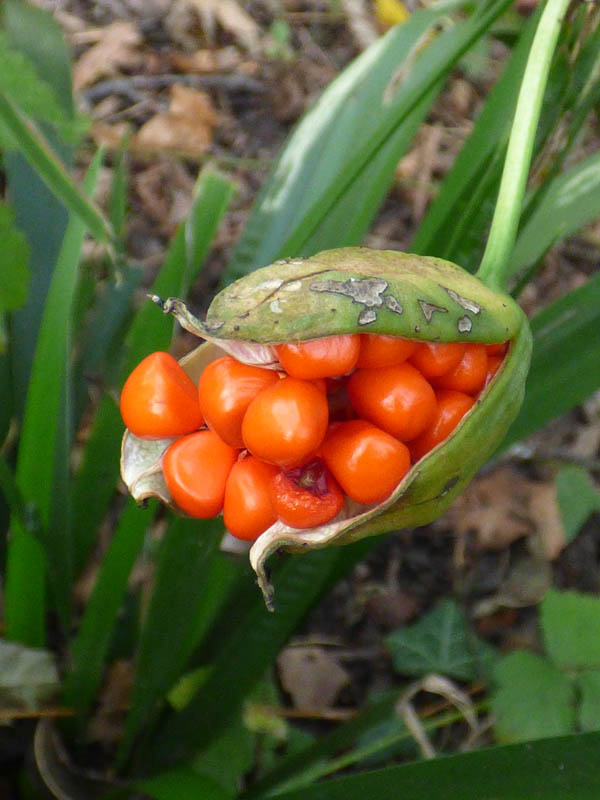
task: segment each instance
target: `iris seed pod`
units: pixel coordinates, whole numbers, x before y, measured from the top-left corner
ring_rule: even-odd
[[[245,363],[276,369],[280,368],[273,345],[357,332],[383,334],[430,342],[475,342],[489,344],[510,341],[508,352],[498,373],[478,397],[474,405],[448,437],[414,465],[386,501],[372,506],[359,505],[347,497],[343,511],[331,523],[315,529],[296,530],[277,522],[256,540],[249,555],[268,606],[272,607],[273,590],[266,575],[266,560],[279,548],[297,552],[357,541],[363,537],[426,524],[441,515],[498,447],[522,402],[531,349],[531,333],[524,313],[508,295],[494,291],[460,267],[440,259],[359,247],[329,250],[306,259],[286,259],[252,273],[229,286],[214,298],[203,322],[194,317],[180,300],[153,298],[166,313],[173,313],[183,327],[207,341],[179,362],[195,382],[207,364],[226,353]],[[153,495],[177,511],[166,487],[160,468],[162,454],[172,440],[147,441],[125,432],[122,451],[122,475],[132,495],[138,502]]]

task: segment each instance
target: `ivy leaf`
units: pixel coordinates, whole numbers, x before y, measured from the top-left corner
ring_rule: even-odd
[[[581,730],[586,731],[598,730],[600,727],[600,671],[595,670],[581,672],[576,679],[576,684],[579,697],[578,712],[578,723]]]
[[[29,277],[28,265],[29,249],[25,235],[14,226],[14,212],[9,206],[0,204],[0,313],[18,308],[24,304],[27,296]]]
[[[495,658],[495,651],[483,641],[470,633],[463,612],[455,602],[446,598],[414,625],[404,628],[388,636],[386,642],[396,670],[403,675],[420,676],[433,672],[440,673],[460,680],[469,681],[488,669]]]
[[[541,656],[525,651],[518,651],[509,654],[500,660],[494,671],[497,688],[492,698],[492,708],[495,718],[495,731],[498,741],[507,743],[567,734],[573,730],[575,722],[574,689],[568,677],[549,661]]]
[[[588,472],[580,467],[570,465],[562,468],[556,478],[556,486],[558,503],[564,529],[566,542],[570,542],[576,536],[587,519],[595,511],[600,511],[600,493],[594,485]]]
[[[540,606],[540,620],[546,651],[556,666],[563,668],[586,669],[600,667],[600,598],[571,591],[558,591],[552,590],[547,592]]]

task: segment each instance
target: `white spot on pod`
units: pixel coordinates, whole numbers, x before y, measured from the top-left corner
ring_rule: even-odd
[[[360,314],[358,318],[358,324],[362,326],[369,324],[377,320],[377,314],[374,309],[363,309]]]
[[[293,292],[300,290],[302,287],[302,282],[298,280],[297,281],[293,281],[287,284],[282,287],[282,291]]]
[[[262,282],[256,287],[256,291],[273,291],[279,289],[283,283],[283,279],[271,279]]]
[[[466,315],[458,319],[457,324],[457,328],[459,333],[470,333],[472,329],[472,321],[468,315]]]
[[[476,302],[462,296],[450,288],[442,287],[448,294],[452,300],[465,310],[473,313],[477,315],[483,310],[483,306]]]
[[[428,323],[431,322],[432,317],[435,312],[448,313],[448,309],[436,305],[423,300],[418,299],[418,303],[425,318]]]

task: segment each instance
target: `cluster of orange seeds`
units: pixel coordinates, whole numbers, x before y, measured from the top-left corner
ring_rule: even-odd
[[[204,368],[197,387],[170,354],[158,352],[146,357],[130,375],[121,394],[121,414],[129,431],[140,438],[176,438],[161,458],[165,481],[176,505],[192,517],[207,518],[223,513],[226,528],[236,537],[253,541],[277,520],[297,529],[310,528],[330,522],[342,509],[346,496],[365,506],[381,502],[391,494],[413,464],[446,438],[474,404],[477,395],[495,375],[507,350],[507,343],[490,345],[467,343],[435,344],[373,334],[351,334],[274,347],[282,372],[245,364],[228,355],[217,359]]]

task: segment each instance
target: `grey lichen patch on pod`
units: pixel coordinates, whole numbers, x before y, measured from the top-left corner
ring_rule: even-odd
[[[205,319],[206,333],[227,340],[238,339],[266,344],[287,341],[297,341],[359,331],[393,335],[432,341],[447,342],[459,339],[489,343],[505,341],[515,335],[521,323],[521,311],[509,296],[494,292],[469,273],[448,261],[393,251],[380,251],[359,247],[325,251],[307,259],[275,264],[255,271],[222,291],[212,302]],[[457,322],[468,313],[472,323],[469,331]]]

